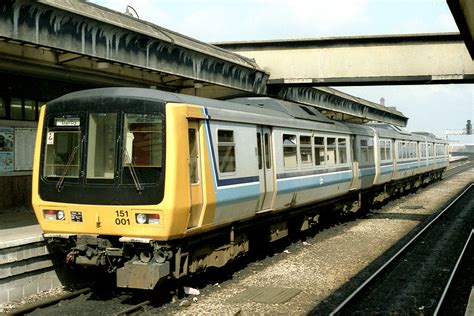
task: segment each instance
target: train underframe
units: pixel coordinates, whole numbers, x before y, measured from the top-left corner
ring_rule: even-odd
[[[312,227],[320,223],[321,217],[330,214],[351,214],[402,193],[414,190],[435,180],[441,179],[444,168],[423,174],[373,187],[363,191],[355,191],[334,199],[266,215],[262,214],[248,221],[239,222],[199,235],[173,241],[162,242],[146,239],[109,236],[82,235],[62,236],[64,238],[51,238],[50,241],[61,246],[66,253],[66,262],[72,265],[104,267],[108,272],[117,274],[117,286],[122,288],[153,289],[161,281],[171,278],[177,279],[213,267],[220,268],[240,256],[244,255],[257,245],[274,242],[289,236],[299,236]]]

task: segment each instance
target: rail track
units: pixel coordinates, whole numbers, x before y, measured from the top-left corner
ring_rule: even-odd
[[[330,315],[355,314],[398,313],[407,314],[419,313],[426,314],[433,314],[441,297],[446,283],[460,253],[463,248],[466,237],[471,233],[474,222],[474,184],[471,184],[466,190],[433,218],[411,239],[402,248],[349,295],[332,311]]]
[[[441,297],[434,312],[434,315],[463,314],[466,309],[462,308],[463,302],[459,302],[459,299],[466,301],[466,299],[470,294],[469,289],[474,283],[474,228],[467,239],[467,240],[447,282]]]
[[[85,288],[55,297],[40,301],[28,305],[22,308],[13,311],[8,314],[11,315],[23,315],[29,313],[38,309],[44,308],[52,305],[57,304],[62,301],[71,299],[81,295],[86,294],[93,290],[90,288]]]

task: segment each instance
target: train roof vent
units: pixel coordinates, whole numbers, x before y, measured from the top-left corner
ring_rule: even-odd
[[[432,138],[439,139],[437,136],[432,133],[428,132],[418,131],[414,131],[416,132],[412,132],[412,134],[424,136]]]
[[[318,111],[316,108],[296,103],[264,97],[251,97],[247,98],[238,98],[227,100],[232,102],[242,104],[258,107],[272,110],[285,113],[295,118],[314,121],[330,124],[334,124],[334,122],[329,119]]]

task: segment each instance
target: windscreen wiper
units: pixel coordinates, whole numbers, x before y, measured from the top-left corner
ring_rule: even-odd
[[[65,177],[68,172],[71,165],[74,159],[77,152],[78,152],[79,146],[75,146],[73,149],[73,150],[68,159],[65,169],[62,174],[60,178],[56,184],[57,191],[60,193],[63,187]]]
[[[138,193],[140,194],[142,193],[144,189],[140,182],[133,163],[127,152],[126,148],[123,148],[123,156],[126,158],[125,161],[127,165],[133,180],[135,186]]]

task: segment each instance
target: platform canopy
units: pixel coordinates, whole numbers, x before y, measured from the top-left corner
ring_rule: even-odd
[[[404,126],[408,120],[403,114],[390,108],[344,94],[328,87],[315,89],[305,84],[299,84],[278,86],[269,81],[271,74],[259,61],[217,46],[211,45],[147,22],[85,1],[71,0],[8,0],[0,2],[0,73],[6,81],[17,82],[23,78],[30,84],[33,78],[50,89],[53,83],[62,82],[74,84],[78,89],[85,87],[121,86],[149,87],[187,94],[219,99],[252,96],[267,96],[306,104],[318,108],[331,118],[354,122],[378,121]],[[37,99],[48,99],[39,95]]]
[[[254,94],[265,94],[267,75],[253,60],[217,47],[185,36],[150,23],[86,2],[74,0],[38,0],[36,1],[1,1],[0,6],[1,13],[0,18],[0,52],[2,56],[0,63],[0,71],[6,71],[56,79],[60,78],[79,81],[95,81],[99,84],[106,85],[151,86],[179,92],[186,89],[205,89],[211,86],[216,95],[234,94],[232,91]]]

